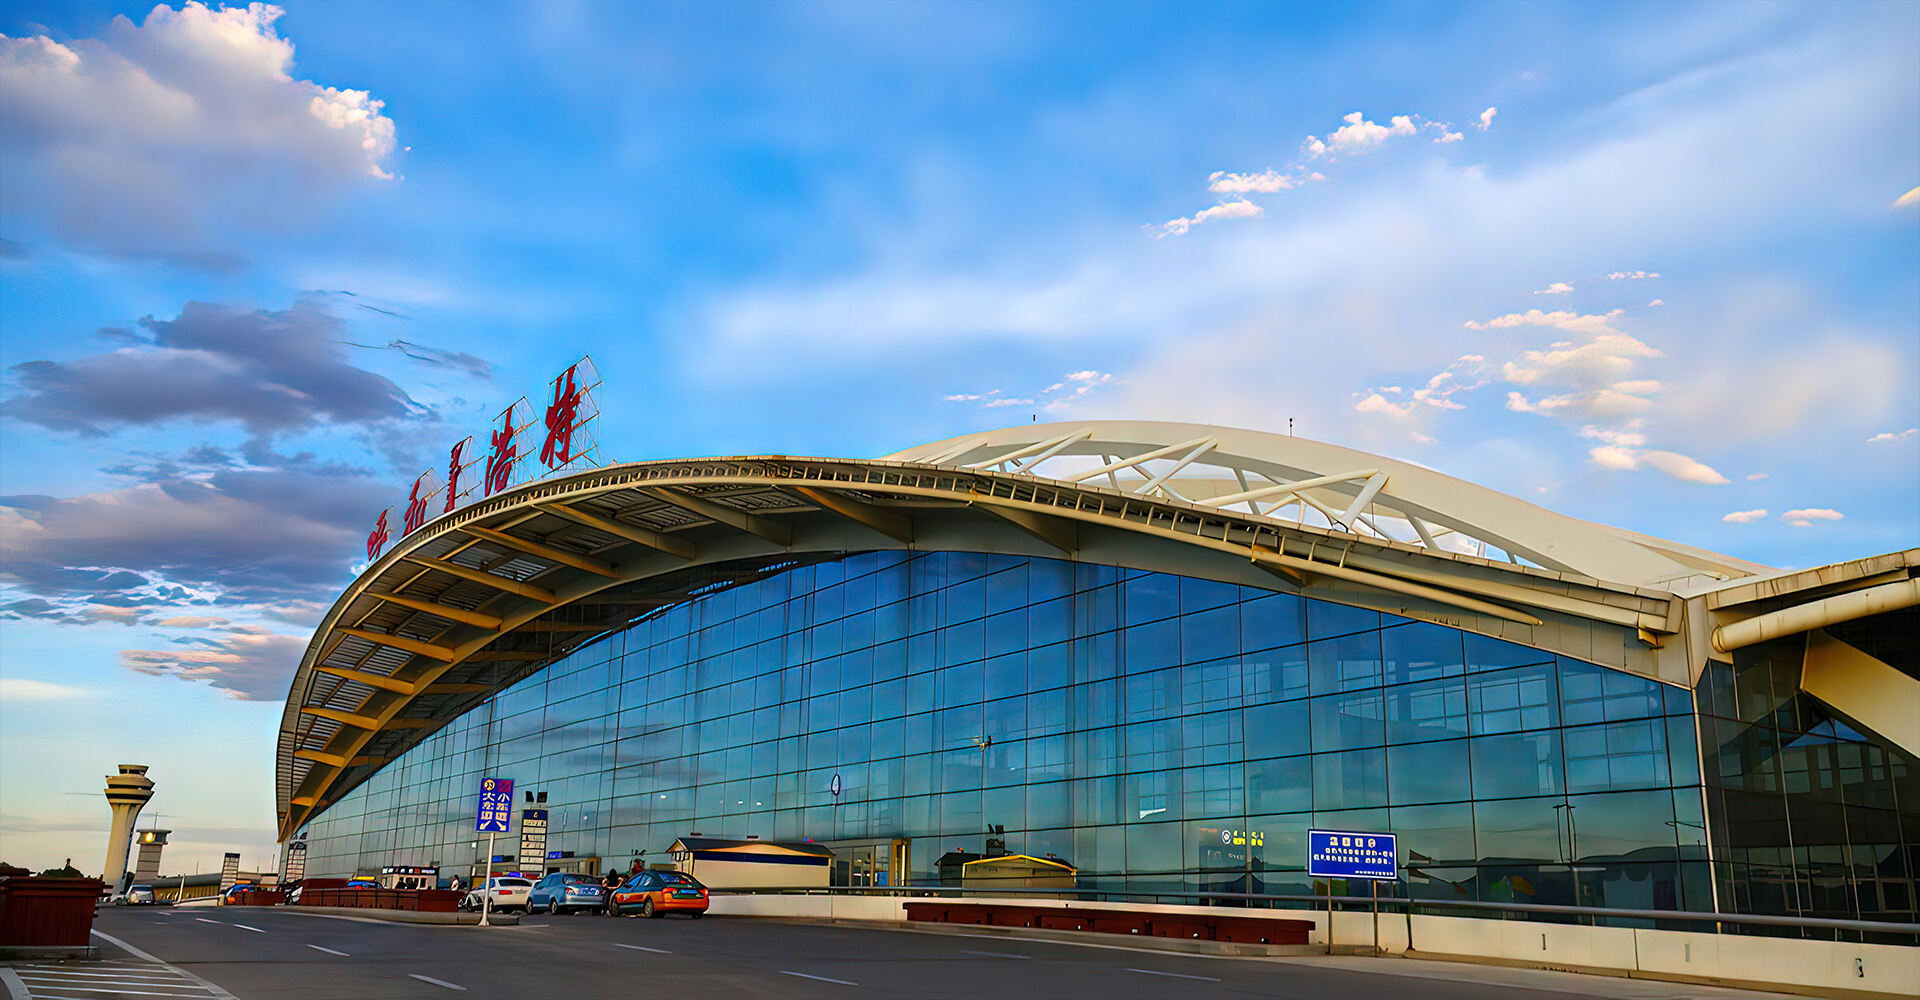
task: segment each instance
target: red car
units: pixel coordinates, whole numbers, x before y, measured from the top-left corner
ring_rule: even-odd
[[[613,904],[619,914],[636,913],[648,917],[662,917],[671,912],[683,912],[695,919],[702,917],[708,908],[709,902],[707,888],[689,875],[672,871],[647,871],[635,875],[613,893]]]

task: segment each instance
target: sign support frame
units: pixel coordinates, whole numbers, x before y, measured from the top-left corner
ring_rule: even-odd
[[[490,901],[492,893],[491,882],[495,842],[497,834],[490,832],[488,840],[487,863],[486,871],[481,883],[481,892],[483,903],[481,918],[477,926],[486,927],[491,925],[489,921],[490,911]]]

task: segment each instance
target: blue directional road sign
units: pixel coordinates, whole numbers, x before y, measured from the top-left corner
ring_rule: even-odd
[[[489,777],[482,780],[477,810],[476,827],[477,832],[506,833],[510,830],[513,786],[512,779]]]
[[[1310,830],[1308,868],[1309,876],[1379,880],[1398,880],[1397,840],[1395,834]]]

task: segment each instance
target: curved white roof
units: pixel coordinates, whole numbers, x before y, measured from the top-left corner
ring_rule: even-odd
[[[1507,559],[1615,583],[1664,589],[1772,572],[1771,568],[1690,546],[1566,516],[1509,495],[1411,463],[1309,439],[1251,430],[1185,423],[1131,421],[1086,421],[1022,425],[947,439],[887,455],[885,459],[1006,472],[1115,489],[1415,544],[1438,550]]]

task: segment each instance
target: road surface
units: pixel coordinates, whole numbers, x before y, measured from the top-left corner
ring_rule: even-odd
[[[878,997],[1098,1000],[1272,997],[1305,1000],[1576,1000],[1583,997],[1646,1000],[1755,1000],[1772,994],[1540,971],[1393,959],[1307,957],[1276,959],[1217,958],[986,935],[917,932],[723,917],[676,918],[531,917],[518,927],[487,928],[397,924],[303,914],[283,908],[102,909],[95,926],[105,962],[64,965],[20,963],[0,975],[17,1000],[103,1000],[108,997],[264,1000],[452,1000],[632,997],[810,1000],[861,1000]]]

